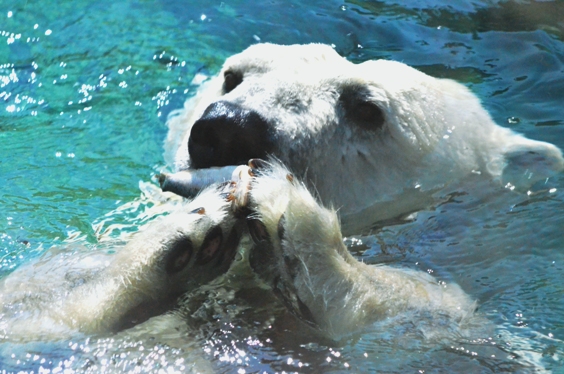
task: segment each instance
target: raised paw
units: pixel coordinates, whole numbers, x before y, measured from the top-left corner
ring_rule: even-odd
[[[149,223],[129,241],[127,245],[119,250],[106,269],[95,279],[72,291],[66,301],[69,305],[65,309],[69,318],[74,320],[79,330],[84,332],[117,331],[133,326],[173,306],[179,296],[213,280],[227,272],[234,260],[244,227],[240,219],[236,218],[231,210],[231,206],[222,195],[218,186],[205,189],[195,199],[176,211]]]
[[[249,212],[247,219],[248,230],[254,244],[249,256],[250,265],[259,278],[271,287],[274,294],[280,299],[290,312],[310,326],[318,327],[317,315],[311,309],[311,303],[303,298],[304,294],[301,285],[307,276],[309,270],[303,257],[316,256],[315,238],[328,232],[317,223],[324,220],[327,211],[320,207],[304,186],[296,180],[290,172],[277,163],[253,162],[250,166],[252,177],[248,198],[247,208]],[[338,228],[336,234],[340,235]]]
[[[31,264],[21,267],[2,279],[0,286],[0,312],[3,316],[0,325],[0,329],[7,336],[24,339],[37,336],[52,339],[62,339],[78,332],[93,333],[116,332],[140,323],[173,307],[180,295],[192,291],[222,275],[228,271],[236,255],[240,238],[245,229],[244,221],[236,217],[220,190],[220,185],[204,189],[194,200],[184,204],[168,215],[159,217],[143,226],[124,247],[110,249],[116,254],[106,254],[107,249],[73,254],[72,258],[64,251],[51,253]],[[103,262],[108,265],[100,267]]]
[[[472,311],[473,304],[456,285],[441,286],[428,274],[407,269],[399,269],[382,265],[375,267],[359,262],[348,252],[343,242],[338,218],[335,211],[324,207],[316,200],[303,184],[296,179],[281,165],[273,164],[252,179],[247,208],[251,211],[246,222],[254,244],[249,257],[251,269],[264,281],[291,312],[308,325],[333,338],[338,338],[356,331],[369,324],[384,318],[408,311],[425,311],[428,315],[447,316],[459,320]]]

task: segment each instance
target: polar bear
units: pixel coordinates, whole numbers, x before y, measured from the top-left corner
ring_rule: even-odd
[[[171,308],[179,296],[209,282],[227,271],[233,261],[242,233],[241,224],[233,215],[230,201],[226,199],[221,186],[211,186],[195,200],[182,205],[173,212],[142,227],[123,248],[113,247],[87,251],[51,250],[35,262],[20,267],[0,281],[0,338],[12,341],[53,340],[68,338],[79,333],[90,334],[114,333],[129,328]],[[118,253],[107,255],[108,250]]]
[[[281,165],[274,163],[259,172],[259,176],[253,178],[249,188],[244,189],[250,198],[240,200],[247,204],[250,211],[247,220],[250,234],[255,244],[250,251],[249,261],[253,270],[273,291],[293,314],[326,337],[337,340],[358,331],[375,322],[404,313],[425,314],[427,318],[446,318],[452,322],[459,323],[471,316],[476,304],[455,284],[441,283],[424,272],[384,265],[374,266],[367,265],[355,259],[348,251],[343,242],[339,220],[335,211],[323,207],[300,182]]]
[[[354,64],[341,57],[329,46],[317,44],[292,45],[257,44],[227,59],[219,74],[202,85],[197,94],[187,101],[183,109],[172,113],[168,122],[169,130],[165,145],[165,160],[177,170],[200,169],[245,163],[249,158],[274,156],[318,193],[323,203],[338,208],[345,234],[357,234],[364,226],[424,208],[433,202],[432,195],[454,181],[462,180],[472,174],[480,174],[510,187],[525,188],[564,169],[562,152],[552,144],[528,139],[495,123],[476,97],[464,86],[451,80],[431,77],[400,62],[379,60]]]
[[[255,244],[248,250],[251,269],[298,318],[330,338],[338,339],[379,320],[409,312],[459,322],[471,315],[475,305],[456,284],[440,283],[426,273],[384,265],[370,267],[353,258],[342,243],[342,232],[354,232],[359,225],[419,209],[426,196],[455,180],[473,172],[511,183],[531,183],[563,169],[562,153],[553,145],[527,139],[495,124],[469,91],[452,81],[434,79],[396,62],[376,61],[355,65],[339,57],[329,46],[284,46],[256,45],[228,60],[219,76],[204,84],[200,94],[170,120],[166,148],[168,157],[178,170],[211,170],[217,166],[235,173],[234,182],[206,187],[181,209],[145,225],[117,255],[101,260],[91,254],[75,257],[49,253],[35,263],[18,269],[0,281],[0,331],[7,340],[58,339],[78,332],[88,334],[110,333],[137,324],[174,304],[177,297],[227,272],[243,237],[252,236]],[[265,169],[231,167],[256,156],[274,156],[286,167],[275,162]],[[314,189],[324,204],[337,209],[325,209],[309,191]],[[187,190],[198,184],[189,179]],[[522,176],[515,168],[528,172]],[[341,231],[339,219],[346,225]]]
[[[349,335],[374,322],[405,313],[425,313],[426,317],[445,319],[457,324],[473,314],[474,303],[457,285],[438,282],[427,273],[387,266],[370,266],[357,261],[345,248],[336,212],[320,205],[303,184],[296,179],[279,163],[270,164],[253,160],[250,167],[241,165],[233,172],[232,181],[207,187],[196,198],[180,207],[177,211],[147,224],[112,258],[86,252],[81,256],[48,253],[38,262],[19,268],[0,282],[0,330],[2,338],[17,341],[62,339],[79,333],[100,334],[117,332],[134,326],[174,306],[179,296],[193,290],[227,272],[237,251],[247,252],[250,266],[261,282],[271,289],[294,315],[325,337],[336,340]],[[255,243],[249,248],[238,248],[243,236],[250,236]]]

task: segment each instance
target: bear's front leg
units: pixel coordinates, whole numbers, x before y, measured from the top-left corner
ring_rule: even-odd
[[[338,218],[334,211],[322,207],[301,183],[296,180],[281,166],[275,164],[258,172],[250,187],[249,207],[252,213],[248,216],[248,226],[255,245],[250,254],[251,266],[258,276],[266,282],[292,313],[328,337],[336,339],[360,329],[368,324],[405,311],[424,311],[448,316],[458,320],[473,310],[473,304],[457,285],[441,285],[426,273],[386,266],[369,266],[356,260],[348,251],[343,243]]]
[[[97,281],[75,290],[71,295],[69,304],[81,331],[116,331],[139,323],[152,316],[160,313],[176,301],[177,297],[204,284],[225,273],[229,268],[235,255],[244,226],[235,215],[230,188],[213,186],[206,189],[182,209],[152,222],[141,229],[125,247],[121,249]]]

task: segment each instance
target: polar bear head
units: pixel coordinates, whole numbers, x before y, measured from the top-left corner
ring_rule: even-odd
[[[471,173],[486,175],[503,183],[526,186],[564,169],[564,161],[560,150],[552,144],[528,139],[496,124],[474,95],[464,86],[451,80],[434,78],[399,62],[380,60],[354,64],[339,56],[331,47],[317,44],[284,46],[269,44],[257,44],[227,59],[219,75],[205,83],[195,97],[187,101],[185,108],[170,117],[165,157],[179,169],[196,169],[245,163],[249,158],[274,156],[315,189],[324,203],[338,208],[346,231],[352,221],[378,221],[422,208],[427,204],[431,193]]]

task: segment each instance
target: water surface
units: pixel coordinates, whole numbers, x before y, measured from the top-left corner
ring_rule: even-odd
[[[141,197],[152,190],[155,173],[167,167],[162,157],[166,115],[196,91],[191,79],[198,73],[214,74],[225,58],[259,41],[286,44],[316,42],[328,43],[353,62],[382,58],[400,60],[434,76],[456,79],[474,90],[499,124],[564,148],[564,2],[420,1],[407,5],[400,1],[321,1],[217,2],[165,0],[161,1],[86,1],[60,2],[50,1],[0,2],[0,206],[0,276],[4,276],[55,245],[74,250],[73,242],[95,248],[103,234],[116,237],[124,231],[133,231],[154,214],[151,201]],[[195,361],[209,362],[217,372],[343,372],[533,372],[533,367],[560,372],[564,351],[564,288],[561,283],[564,266],[564,177],[556,176],[530,194],[513,192],[498,186],[477,183],[472,189],[453,187],[447,203],[420,213],[414,222],[377,229],[372,236],[349,239],[351,252],[368,263],[388,262],[431,272],[440,279],[457,283],[478,302],[478,311],[495,329],[476,333],[472,339],[452,338],[438,341],[419,336],[405,325],[382,324],[338,344],[310,336],[272,300],[257,290],[239,292],[234,296],[221,287],[201,292],[206,308],[192,305],[183,328],[170,329],[170,321],[160,319],[125,336],[82,336],[61,342],[0,343],[0,367],[8,372],[58,372],[61,368],[83,372],[186,370]],[[252,304],[257,292],[268,302]]]

